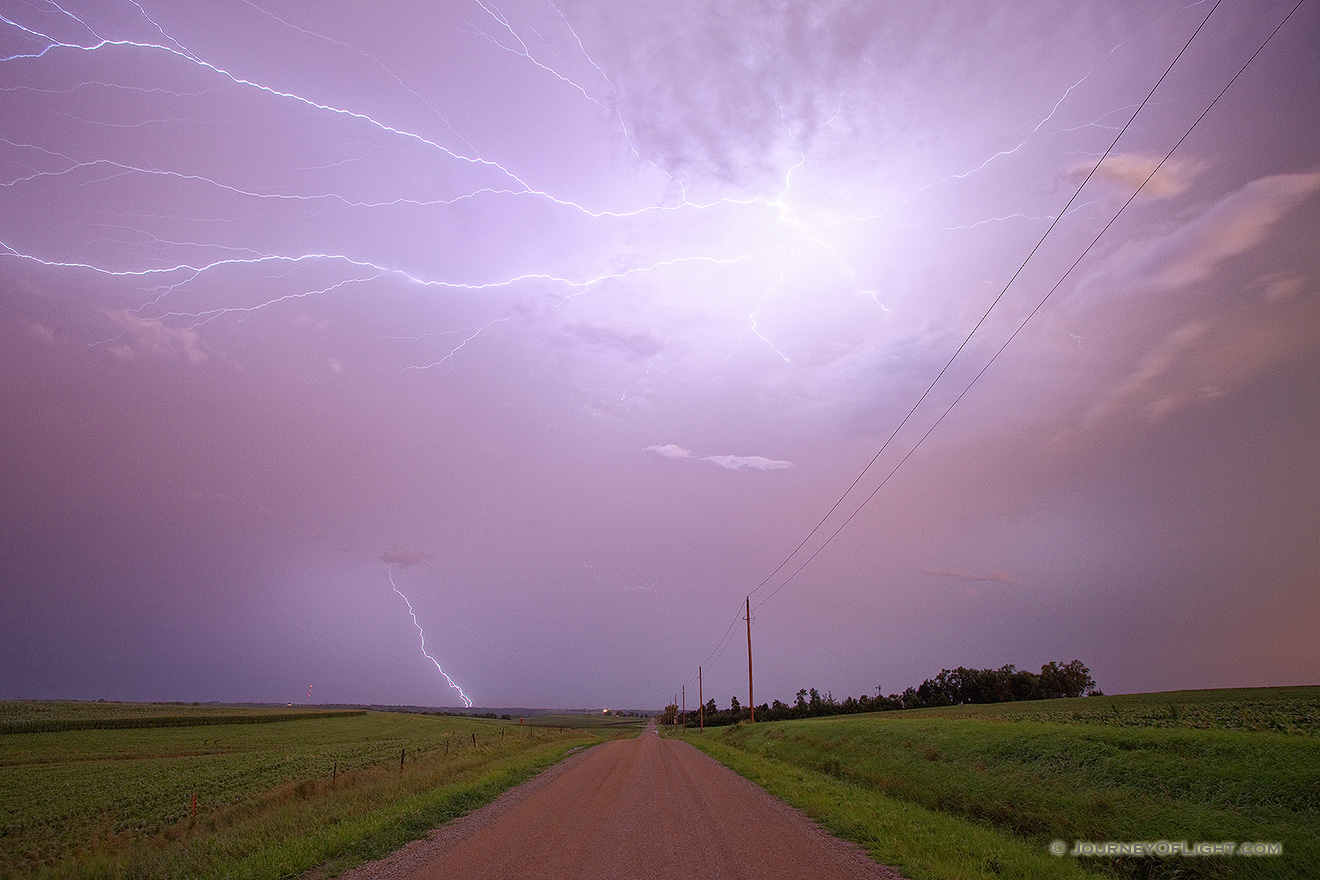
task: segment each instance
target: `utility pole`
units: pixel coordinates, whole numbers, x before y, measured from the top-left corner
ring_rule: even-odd
[[[748,596],[746,602],[747,639],[748,647],[749,683],[749,699],[750,723],[755,723],[755,708],[753,690],[752,659],[751,634],[750,627],[750,596]]]
[[[704,733],[704,696],[702,686],[702,669],[699,665],[699,673],[698,677],[699,681],[699,732]]]
[[[685,688],[685,684],[681,686],[682,696],[682,727],[685,731],[686,727]]]

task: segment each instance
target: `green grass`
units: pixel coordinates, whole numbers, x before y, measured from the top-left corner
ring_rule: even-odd
[[[571,749],[600,741],[580,730],[566,732],[487,720],[376,712],[346,717],[324,716],[273,723],[16,733],[0,736],[0,877],[292,877],[316,868],[329,875],[363,859],[380,857],[439,824],[486,802],[563,757]],[[24,705],[29,717],[59,719],[59,711]],[[84,709],[76,704],[60,704],[75,718]],[[196,819],[190,816],[192,793],[199,799]],[[216,711],[205,706],[198,719]],[[160,710],[177,715],[179,706]]]
[[[824,823],[830,829],[867,847],[877,860],[898,867],[913,878],[1102,876],[1238,878],[1310,876],[1320,855],[1320,744],[1309,734],[1320,688],[1243,691],[1203,691],[843,716],[710,730],[687,739]],[[1050,841],[1280,841],[1283,857],[1120,858],[1058,859],[1046,853]],[[1212,718],[1224,718],[1233,730],[1209,726]]]
[[[303,706],[275,707],[248,707],[179,702],[129,703],[102,701],[0,701],[0,731],[16,730],[22,725],[65,726],[69,729],[75,729],[74,725],[101,721],[124,722],[139,722],[141,726],[150,726],[161,718],[214,719],[203,723],[223,723],[222,719],[231,719],[237,723],[250,723],[249,719],[297,713],[327,711]]]
[[[1148,727],[1277,732],[1320,737],[1320,686],[1299,687],[1199,690],[965,706],[909,711],[908,716],[961,718],[974,717],[1015,721],[1030,719],[1055,723],[1076,723],[1122,727]]]

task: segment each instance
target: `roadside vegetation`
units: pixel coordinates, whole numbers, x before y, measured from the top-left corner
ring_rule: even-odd
[[[962,667],[942,670],[937,676],[899,694],[881,695],[879,687],[875,696],[863,695],[836,700],[831,692],[822,694],[815,688],[798,690],[794,703],[788,704],[778,700],[755,707],[755,721],[768,721],[946,706],[1073,698],[1100,694],[1088,668],[1077,659],[1064,664],[1052,661],[1042,666],[1039,675],[1010,664],[997,669],[974,669]],[[714,699],[708,700],[702,708],[683,711],[675,704],[668,705],[661,717],[665,725],[703,723],[707,726],[720,726],[751,719],[752,713],[733,696],[729,710],[720,710]]]
[[[602,734],[572,727],[532,727],[496,720],[379,712],[313,712],[138,704],[0,703],[0,730],[37,724],[43,730],[0,735],[0,878],[258,878],[300,875],[311,870],[326,878],[362,861],[380,857],[435,827],[482,805],[562,758],[569,751],[599,742]],[[90,729],[82,722],[131,719],[131,726]],[[180,716],[192,716],[198,723],[179,727]]]
[[[914,880],[1001,877],[1246,878],[1311,877],[1320,861],[1320,687],[1180,692],[954,707],[730,726],[699,734],[689,728],[687,740],[810,815],[834,833],[863,845],[877,861],[897,867]],[[1057,840],[1072,848],[1074,841],[1280,842],[1281,856],[1056,857],[1047,848]]]

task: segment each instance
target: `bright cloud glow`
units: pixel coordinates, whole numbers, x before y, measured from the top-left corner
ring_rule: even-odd
[[[1293,6],[1291,0],[1225,0],[1122,137],[1117,136],[1213,4],[979,4],[942,12],[914,3],[622,4],[593,0],[371,4],[30,2],[0,15],[0,396],[3,400],[0,582],[25,585],[0,597],[2,696],[300,701],[309,681],[326,702],[461,703],[416,654],[423,627],[447,669],[492,705],[657,705],[696,670],[743,599],[769,576],[753,626],[768,646],[756,692],[785,699],[805,684],[844,694],[918,682],[945,667],[1083,659],[1107,691],[1293,682],[1312,674],[1320,525],[1311,492],[1319,453],[1320,168],[1309,120],[1320,118],[1320,10],[1304,3],[1171,157],[1167,154]],[[723,700],[745,672],[728,650],[704,669]],[[920,446],[912,449],[1018,326],[1012,344]],[[874,500],[781,590],[781,583],[875,490]],[[1099,240],[1094,237],[1161,160],[1160,171]],[[419,631],[378,575],[388,564]]]

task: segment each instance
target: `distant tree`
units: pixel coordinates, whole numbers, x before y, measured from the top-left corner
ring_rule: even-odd
[[[809,692],[808,709],[808,713],[813,716],[821,714],[823,704],[821,696],[816,688],[811,688]]]
[[[1039,676],[1025,670],[1016,670],[1011,664],[1002,668],[1007,672],[1009,683],[1009,688],[1011,695],[1010,700],[1031,700],[1040,698]]]
[[[1042,698],[1065,698],[1080,697],[1095,689],[1096,684],[1090,673],[1089,669],[1078,660],[1074,660],[1062,666],[1053,661],[1041,667],[1040,686]]]
[[[779,700],[756,707],[757,721],[771,721],[810,716],[946,706],[967,703],[990,703],[1100,694],[1099,690],[1087,667],[1076,659],[1066,664],[1051,662],[1044,665],[1039,675],[1009,664],[996,669],[977,669],[960,666],[952,669],[944,669],[936,676],[898,694],[882,695],[878,686],[876,696],[847,697],[840,704],[828,690],[823,695],[815,688],[800,688],[792,706]],[[729,710],[719,711],[714,699],[708,700],[704,707],[706,726],[728,725],[746,719],[746,710],[735,695]],[[689,713],[689,723],[695,723],[695,713]]]

